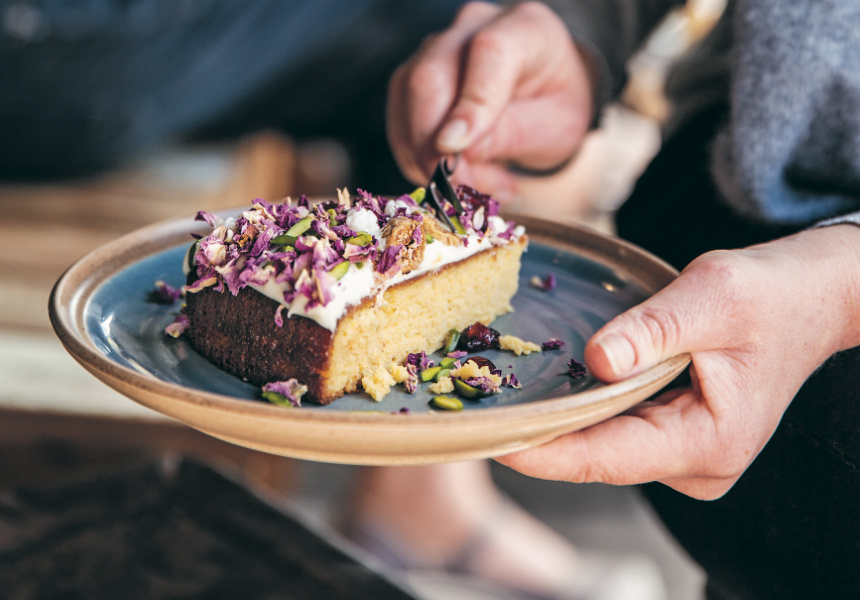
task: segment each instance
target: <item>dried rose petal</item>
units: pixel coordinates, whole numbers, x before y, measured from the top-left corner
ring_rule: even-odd
[[[568,373],[571,378],[575,379],[579,379],[587,375],[587,371],[585,366],[574,359],[572,357],[568,363]]]
[[[566,343],[556,338],[551,338],[542,344],[542,350],[546,351],[547,350],[551,350],[558,349],[565,345]]]
[[[224,222],[222,219],[208,212],[204,211],[199,211],[195,217],[195,220],[205,222],[212,227],[216,227]]]
[[[280,396],[292,406],[297,407],[301,406],[301,397],[306,393],[308,388],[304,385],[298,382],[294,377],[285,381],[280,381],[274,382],[264,385],[262,389],[264,397],[271,402],[278,404],[278,399],[270,394],[276,394]]]
[[[545,278],[541,278],[536,275],[532,277],[530,281],[531,285],[539,289],[546,291],[550,291],[555,288],[557,283],[555,273],[549,273]]]
[[[401,244],[396,244],[389,247],[379,255],[379,259],[375,270],[387,278],[392,277],[401,271],[401,265],[398,259],[400,252],[405,247]]]
[[[173,287],[163,281],[155,281],[155,289],[150,292],[148,300],[153,303],[160,304],[170,305],[176,302],[182,295],[182,290]]]
[[[500,384],[491,377],[483,376],[476,377],[470,377],[459,380],[470,386],[479,390],[483,395],[490,395],[498,393],[499,391]]]
[[[414,199],[407,194],[396,200],[390,200],[359,189],[355,198],[339,191],[338,200],[311,204],[304,195],[296,203],[288,198],[282,204],[272,204],[260,198],[237,217],[224,219],[207,212],[199,212],[196,218],[213,228],[207,236],[195,236],[192,275],[185,292],[194,293],[210,286],[218,292],[227,290],[234,295],[247,286],[258,288],[272,282],[283,288],[284,302],[289,305],[298,299],[307,310],[328,305],[333,299],[340,283],[329,274],[335,265],[344,261],[370,264],[377,283],[406,272],[405,262],[416,257],[410,248],[424,244],[424,226],[411,228],[409,240],[380,249],[380,240],[368,233],[355,244],[362,232],[346,224],[349,210],[356,209],[371,232],[377,225],[382,229],[393,219],[400,217],[423,223],[423,218]],[[487,226],[491,218],[498,222],[498,201],[464,186],[458,190],[465,212],[459,217],[467,231],[476,233],[478,238],[488,235],[507,241],[509,231],[499,232]],[[466,246],[469,238],[454,235],[459,245]],[[275,321],[280,325],[286,317],[276,312]]]
[[[280,304],[276,310],[274,321],[276,326],[280,328],[284,325],[283,313],[287,306]]]
[[[190,324],[190,319],[184,314],[180,314],[175,317],[174,321],[165,328],[164,333],[172,337],[177,338],[184,333],[184,332]]]
[[[417,364],[407,364],[405,366],[408,374],[406,378],[403,382],[405,389],[410,393],[415,393],[418,388],[419,379],[418,372],[419,368]],[[409,355],[412,356],[419,356],[417,355]]]
[[[519,380],[514,373],[511,373],[507,376],[503,377],[501,384],[502,387],[508,387],[521,390],[522,386]]]
[[[405,363],[406,367],[413,366],[420,372],[434,366],[435,361],[428,357],[424,351],[417,353],[410,353],[407,357]]]

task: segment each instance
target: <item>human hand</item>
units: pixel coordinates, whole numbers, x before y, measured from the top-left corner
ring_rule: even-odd
[[[860,228],[844,225],[803,232],[777,241],[742,250],[711,252],[694,261],[675,281],[653,297],[607,323],[588,343],[584,355],[592,374],[609,383],[634,375],[672,356],[687,352],[692,355],[691,386],[672,390],[617,417],[581,431],[567,434],[545,445],[499,458],[500,462],[531,476],[577,482],[602,482],[621,485],[659,481],[689,496],[713,500],[728,491],[766,444],[795,394],[810,374],[834,352],[860,345]]]
[[[416,183],[425,183],[440,156],[461,153],[455,178],[501,198],[512,197],[516,187],[515,176],[504,167],[510,163],[537,170],[549,169],[565,162],[578,149],[593,117],[592,85],[586,63],[561,20],[547,6],[532,1],[506,9],[488,3],[476,2],[466,5],[448,30],[425,41],[419,51],[393,75],[388,92],[388,139],[403,174]]]

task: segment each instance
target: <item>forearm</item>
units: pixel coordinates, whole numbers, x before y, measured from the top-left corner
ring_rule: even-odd
[[[860,346],[860,227],[852,223],[845,223],[832,226],[807,230],[793,236],[808,249],[810,261],[807,270],[816,277],[815,284],[819,285],[825,304],[817,307],[810,305],[810,311],[819,311],[825,314],[827,319],[826,330],[822,332],[822,337],[828,342],[830,353]]]
[[[735,257],[734,269],[734,277],[722,278],[731,284],[712,286],[712,292],[725,295],[725,312],[719,316],[737,339],[726,340],[724,344],[736,343],[747,351],[759,353],[766,348],[772,349],[768,360],[792,365],[793,376],[800,376],[799,384],[834,353],[860,345],[860,227],[846,224],[830,227],[808,229],[786,237],[740,250],[705,255],[693,263],[688,269],[722,254]]]

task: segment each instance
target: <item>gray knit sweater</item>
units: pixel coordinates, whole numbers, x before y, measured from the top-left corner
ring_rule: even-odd
[[[669,80],[666,91],[677,108],[673,123],[683,122],[689,114],[715,102],[729,103],[730,120],[713,142],[712,162],[714,178],[727,203],[739,213],[751,219],[774,224],[802,226],[839,216],[860,223],[860,2],[853,0],[737,0],[731,4],[712,34],[680,64]],[[625,80],[624,63],[650,29],[678,1],[668,0],[547,0],[562,17],[575,38],[593,52],[600,68],[604,100],[620,90]]]

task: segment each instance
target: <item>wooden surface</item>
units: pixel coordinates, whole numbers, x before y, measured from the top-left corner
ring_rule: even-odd
[[[288,488],[289,468],[285,460],[220,442],[136,404],[96,380],[66,353],[51,329],[47,313],[48,296],[55,281],[77,259],[105,243],[149,223],[242,205],[258,197],[276,201],[293,192],[296,153],[290,140],[267,132],[230,146],[179,149],[148,158],[121,171],[84,181],[27,185],[0,184],[0,336],[0,486],[111,463],[147,454],[200,454],[237,464],[248,476],[271,488]]]
[[[276,201],[292,191],[294,152],[290,142],[273,134],[263,134],[231,147],[194,148],[163,153],[149,158],[124,170],[86,181],[24,185],[0,184],[0,253],[5,258],[0,264],[0,327],[48,329],[46,305],[50,288],[66,268],[86,253],[119,236],[154,222],[194,214],[200,210],[212,211],[244,204],[258,197]]]

